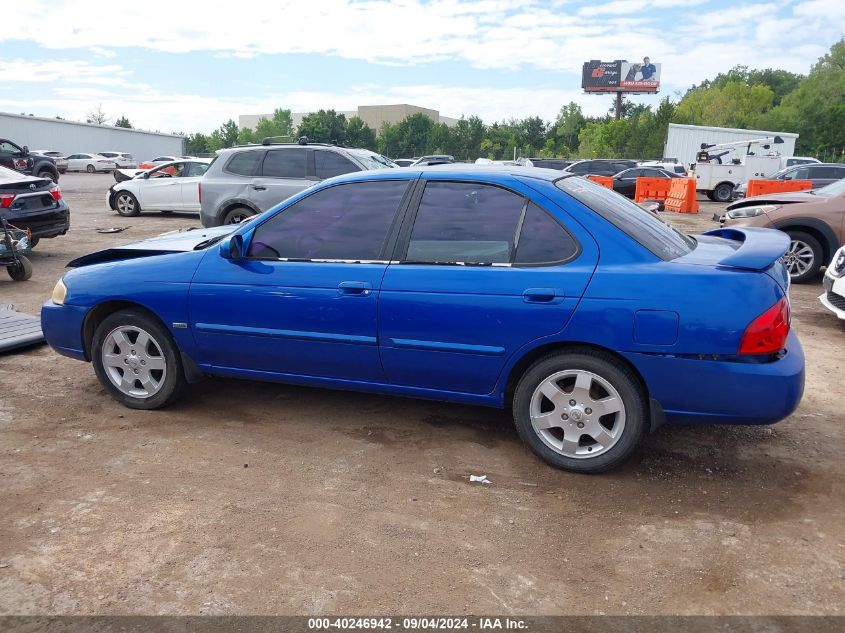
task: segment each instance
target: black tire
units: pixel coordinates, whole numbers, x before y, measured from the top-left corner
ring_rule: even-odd
[[[725,203],[731,201],[734,187],[729,183],[720,183],[712,192],[713,200],[716,202]]]
[[[105,318],[97,328],[92,341],[91,356],[95,372],[102,385],[108,390],[114,399],[129,408],[149,410],[163,408],[174,402],[182,395],[186,382],[178,348],[168,330],[155,318],[144,311],[133,309],[126,309],[114,313]],[[150,335],[151,339],[160,349],[165,366],[165,371],[160,389],[155,393],[146,397],[135,397],[120,390],[112,381],[103,362],[103,347],[110,333],[118,328],[126,326],[140,328]]]
[[[513,416],[517,431],[522,440],[537,456],[556,468],[581,473],[599,473],[615,468],[628,458],[636,448],[648,427],[648,410],[645,396],[634,373],[611,356],[589,349],[571,351],[554,353],[538,360],[524,373],[517,386],[513,401]],[[620,435],[608,449],[597,448],[600,452],[595,456],[569,457],[550,447],[533,426],[531,416],[531,401],[539,387],[545,381],[558,373],[572,371],[590,373],[609,384],[620,396],[623,405],[622,416],[613,413],[611,417],[614,427],[621,422]],[[564,424],[569,425],[569,430],[577,434],[584,432],[571,428],[575,418],[573,406],[566,422],[561,421],[559,430],[562,437]],[[581,441],[588,435],[583,435],[578,440],[579,450],[590,450],[588,441],[582,448]],[[592,409],[581,408],[579,415],[584,415]],[[556,405],[553,412],[556,417],[558,409]],[[577,406],[582,407],[582,403],[578,401]],[[574,401],[570,399],[564,406]]]
[[[86,168],[87,173],[95,173],[96,170],[94,166],[92,165],[87,165]]]
[[[254,211],[248,207],[240,206],[231,209],[224,214],[222,224],[227,225],[240,223],[244,219],[256,215]]]
[[[32,237],[30,240],[30,248],[35,248],[40,241],[40,237]]]
[[[58,174],[51,172],[47,170],[43,170],[37,173],[37,177],[51,180],[52,182],[57,183],[58,181]]]
[[[131,192],[125,191],[118,191],[114,197],[114,208],[117,213],[124,217],[130,217],[139,216],[141,209],[136,197]]]
[[[824,249],[818,240],[811,234],[801,231],[786,230],[790,238],[790,249],[785,256],[785,260],[792,283],[806,283],[816,278],[824,261]],[[812,261],[807,269],[802,272],[798,272],[798,267],[795,257],[796,250],[799,250],[801,244],[806,245],[812,252]]]
[[[708,199],[714,202],[716,201],[715,197],[713,196],[713,192],[711,191],[705,191],[705,194]]]
[[[7,267],[7,272],[13,281],[25,281],[31,278],[33,271],[32,265],[29,259],[22,255],[17,255],[18,263]]]

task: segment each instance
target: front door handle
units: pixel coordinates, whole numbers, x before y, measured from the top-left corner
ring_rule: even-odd
[[[564,290],[557,288],[528,288],[523,293],[523,300],[527,303],[560,304],[565,297]]]
[[[372,289],[372,283],[360,281],[345,281],[338,284],[338,291],[341,295],[360,296],[368,296]]]
[[[252,185],[252,189],[258,191],[264,191],[267,189],[266,186],[260,185]]]

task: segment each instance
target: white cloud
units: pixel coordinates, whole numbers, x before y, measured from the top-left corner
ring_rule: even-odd
[[[272,4],[253,0],[170,3],[163,15],[160,3],[124,2],[117,11],[112,0],[73,2],[54,0],[30,0],[4,6],[4,22],[16,27],[0,31],[0,41],[27,40],[52,49],[85,48],[103,55],[131,46],[173,53],[204,51],[219,55],[246,58],[263,54],[320,54],[384,64],[411,64],[442,60],[462,61],[479,68],[506,69],[534,66],[550,70],[578,72],[584,59],[634,58],[646,54],[665,63],[708,40],[720,40],[726,47],[747,44],[752,51],[759,46],[769,55],[786,32],[759,33],[755,28],[759,20],[794,16],[797,20],[787,34],[799,34],[805,43],[835,40],[843,30],[844,3],[839,0],[807,0],[792,6],[788,1],[741,3],[711,11],[698,5],[706,0],[618,0],[593,2],[582,8],[530,0],[433,0],[427,3],[422,0],[283,0]],[[747,63],[758,64],[763,56],[755,54]],[[775,66],[779,60],[768,58],[763,66]]]

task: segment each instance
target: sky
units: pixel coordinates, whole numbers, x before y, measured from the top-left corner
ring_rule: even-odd
[[[353,110],[360,104],[407,103],[437,109],[444,116],[479,115],[487,122],[536,115],[552,121],[563,104],[576,100],[587,114],[604,114],[611,105],[611,96],[584,95],[579,87],[582,63],[590,59],[639,61],[643,56],[662,64],[661,95],[634,98],[645,103],[656,103],[664,95],[677,100],[686,88],[741,63],[753,68],[778,68],[803,73],[845,33],[845,0],[474,0],[312,0],[168,2],[30,0],[4,3],[0,45],[0,111],[81,120],[99,105],[111,119],[124,115],[138,128],[168,132],[209,132],[228,119],[283,107],[296,112],[320,109]]]

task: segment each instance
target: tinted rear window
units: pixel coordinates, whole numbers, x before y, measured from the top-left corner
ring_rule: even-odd
[[[285,149],[268,151],[263,164],[262,176],[270,177],[304,179],[306,176],[306,151],[303,149]]]
[[[624,197],[605,187],[586,179],[569,177],[556,180],[556,186],[588,207],[660,258],[668,261],[687,254],[695,248],[695,240],[661,221],[651,213]]]
[[[256,151],[237,152],[229,161],[226,167],[226,171],[235,174],[247,176],[251,176],[255,174],[258,163],[262,156],[262,152]]]

